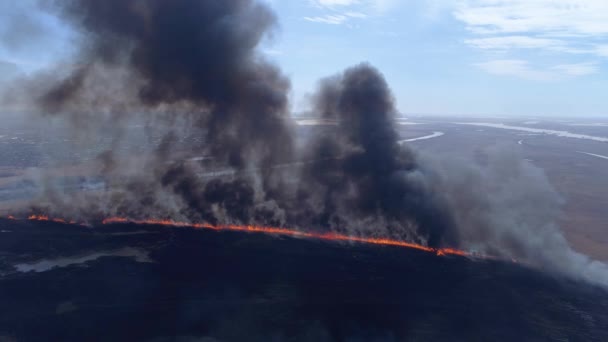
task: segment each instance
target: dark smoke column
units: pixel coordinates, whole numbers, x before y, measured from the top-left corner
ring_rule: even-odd
[[[256,49],[276,25],[276,18],[269,8],[254,0],[55,0],[53,9],[80,33],[81,39],[76,60],[71,63],[77,66],[51,85],[37,101],[43,112],[67,114],[79,131],[84,125],[93,134],[119,136],[130,118],[141,113],[147,114],[154,127],[162,132],[162,142],[154,154],[148,155],[141,175],[124,180],[113,148],[100,155],[103,164],[101,172],[108,183],[117,185],[109,203],[92,202],[102,212],[116,212],[127,216],[178,215],[192,220],[212,222],[231,220],[250,224],[251,216],[274,217],[276,205],[268,201],[266,193],[281,185],[276,181],[271,166],[293,157],[292,138],[287,95],[290,84],[277,67],[266,61]],[[184,121],[190,135],[195,135],[199,145],[189,147],[200,155],[211,156],[217,166],[249,171],[233,180],[202,181],[199,175],[202,169],[172,161],[179,147],[174,143],[184,135]],[[98,113],[109,114],[113,132],[103,131],[106,127],[96,121]],[[112,142],[117,147],[125,141]],[[69,202],[65,207],[75,206]]]
[[[315,142],[312,152],[317,159],[340,157],[309,167],[304,175],[305,185],[316,184],[313,195],[302,188],[301,196],[322,203],[322,209],[318,223],[328,225],[359,225],[374,216],[376,223],[394,229],[410,228],[410,238],[424,238],[431,247],[446,243],[453,246],[456,242],[455,229],[450,213],[437,194],[431,190],[424,174],[419,168],[412,152],[398,144],[398,134],[394,126],[395,109],[393,97],[383,76],[374,68],[366,63],[346,70],[343,74],[323,80],[315,97],[314,109],[323,119],[338,120],[337,131],[322,136]]]
[[[62,15],[84,34],[76,69],[61,82],[53,87],[39,100],[46,111],[64,111],[83,106],[110,107],[124,112],[151,109],[188,117],[206,138],[207,146],[211,154],[235,167],[260,166],[288,156],[291,151],[291,140],[287,125],[287,93],[290,83],[277,68],[263,60],[256,52],[256,48],[275,25],[277,19],[267,7],[253,0],[62,0],[53,2]],[[124,88],[131,91],[103,98],[95,94],[105,82],[124,82]],[[104,80],[95,70],[104,69],[118,69],[129,76],[120,80]],[[130,96],[126,99],[117,99],[121,96]]]
[[[393,126],[395,111],[393,98],[384,79],[377,70],[365,64],[346,70],[343,74],[324,80],[315,100],[314,109],[321,117],[339,121],[336,131],[312,141],[306,159],[313,160],[300,172],[278,171],[273,165],[284,163],[293,157],[293,136],[289,124],[287,96],[289,82],[280,71],[257,53],[257,47],[275,25],[277,19],[267,7],[253,0],[56,0],[56,10],[83,35],[75,67],[40,97],[39,102],[45,112],[70,113],[76,124],[94,118],[95,111],[102,109],[119,117],[139,112],[165,119],[186,121],[203,142],[201,152],[212,156],[219,165],[228,165],[241,172],[232,179],[201,180],[199,169],[180,163],[167,163],[177,149],[173,143],[183,132],[176,128],[166,133],[154,157],[146,166],[146,172],[126,182],[110,170],[117,164],[111,150],[102,157],[109,172],[101,171],[110,181],[118,177],[116,190],[100,210],[129,216],[178,215],[194,221],[252,223],[331,229],[371,229],[355,232],[361,234],[405,232],[404,238],[435,246],[445,243],[454,245],[454,231],[451,217],[418,165],[412,153],[397,144],[398,135]]]

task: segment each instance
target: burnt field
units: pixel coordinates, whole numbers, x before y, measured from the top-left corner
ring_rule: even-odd
[[[268,235],[122,224],[94,228],[48,222],[28,222],[0,220],[0,261],[0,300],[3,314],[0,318],[0,336],[21,341],[54,340],[206,340],[236,341],[245,340],[355,340],[511,341],[515,339],[536,340],[602,341],[608,339],[608,294],[604,289],[509,262],[471,259],[457,256],[443,257],[421,251],[392,247],[291,238]]]

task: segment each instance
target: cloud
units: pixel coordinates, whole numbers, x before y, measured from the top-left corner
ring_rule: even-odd
[[[454,12],[455,17],[465,23],[470,31],[481,34],[504,34],[538,32],[559,37],[608,35],[608,1],[601,0],[463,0]]]
[[[303,18],[306,20],[312,22],[322,23],[329,24],[338,25],[344,23],[348,18],[347,16],[343,15],[323,15],[325,16],[305,17]]]
[[[476,48],[488,50],[533,49],[540,49],[556,52],[576,54],[590,54],[607,58],[608,54],[605,47],[595,47],[592,42],[608,37],[608,1],[600,0],[462,0],[453,12],[454,17],[464,23],[468,31],[475,35],[475,38],[465,40],[465,43]]]
[[[560,53],[579,54],[593,54],[600,55],[600,52],[595,48],[588,46],[581,46],[581,44],[574,44],[567,40],[551,38],[520,35],[514,35],[510,36],[500,36],[466,39],[464,43],[478,49],[489,50],[506,51],[518,49],[542,49],[548,51]]]
[[[482,49],[489,49],[506,50],[514,48],[538,48],[559,49],[563,49],[565,45],[561,40],[545,38],[538,38],[519,35],[521,36],[503,36],[471,39],[465,40],[465,43],[471,46]]]
[[[531,80],[552,80],[572,76],[584,76],[599,72],[598,64],[594,61],[575,61],[569,64],[558,64],[550,59],[562,54],[577,56],[595,57],[593,59],[608,57],[608,45],[597,45],[608,38],[608,1],[604,0],[461,0],[452,12],[454,17],[463,23],[471,36],[463,42],[476,49],[504,53],[506,58],[477,64],[477,66],[490,73],[498,75],[508,75]],[[544,60],[538,62],[548,66],[541,68],[532,67],[528,62],[517,58],[511,58],[520,50],[538,50],[545,53],[541,55]]]
[[[390,10],[394,8],[400,2],[397,0],[308,0],[313,6],[323,8],[334,8],[356,7],[365,8],[369,10],[373,10],[381,12]]]
[[[593,63],[584,63],[562,64],[557,65],[546,68],[535,67],[525,60],[513,59],[501,59],[476,64],[474,65],[490,74],[502,76],[508,76],[527,80],[540,81],[550,81],[562,79],[568,77],[584,76],[596,73],[598,70],[597,64]]]
[[[359,18],[363,19],[368,17],[369,16],[365,14],[360,12],[351,12],[353,11],[344,13],[345,16],[353,18]]]
[[[345,23],[351,20],[360,20],[375,16],[381,15],[393,8],[397,4],[397,0],[308,0],[311,5],[322,12],[319,16],[305,16],[304,19],[310,22],[322,23],[327,24],[337,25]]]
[[[311,0],[312,3],[318,6],[328,7],[343,6],[348,6],[353,5],[358,3],[360,1],[354,0]]]

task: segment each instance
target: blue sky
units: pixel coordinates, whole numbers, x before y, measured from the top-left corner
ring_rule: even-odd
[[[372,63],[382,71],[392,87],[400,111],[406,114],[455,114],[537,116],[608,116],[608,74],[608,0],[261,0],[269,3],[279,17],[280,27],[261,48],[264,55],[277,62],[292,79],[292,101],[295,112],[306,108],[306,98],[314,89],[318,79],[335,73],[349,66],[365,61]],[[8,75],[17,72],[33,72],[51,63],[60,62],[70,53],[70,31],[54,18],[41,12],[29,20],[20,14],[36,0],[4,1],[0,5],[0,74]],[[38,40],[36,44],[20,44],[18,39],[9,39],[8,23],[16,20],[25,25],[31,24]]]
[[[608,58],[608,1],[603,0],[370,0],[275,0],[270,2],[280,18],[282,28],[266,50],[268,55],[277,61],[292,78],[296,107],[304,106],[302,99],[313,89],[317,79],[362,61],[369,61],[383,72],[393,89],[400,110],[405,113],[523,115],[608,116],[608,78],[606,73]]]

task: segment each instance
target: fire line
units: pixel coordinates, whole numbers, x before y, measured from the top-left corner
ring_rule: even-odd
[[[288,236],[329,241],[334,241],[353,242],[366,244],[391,246],[414,249],[442,256],[452,255],[473,257],[485,259],[496,259],[496,257],[481,255],[462,250],[451,248],[434,248],[418,244],[388,238],[360,237],[331,232],[326,233],[316,232],[307,232],[289,228],[245,225],[214,225],[203,223],[193,223],[154,219],[137,220],[120,217],[110,217],[101,221],[102,225],[128,223],[140,225],[157,225],[169,227],[179,227],[201,229],[206,229],[218,231],[233,231]],[[26,218],[31,221],[45,221],[66,224],[76,224],[87,225],[73,220],[68,220],[60,218],[53,218],[46,215],[31,215]],[[7,219],[16,220],[15,216],[8,216]]]

